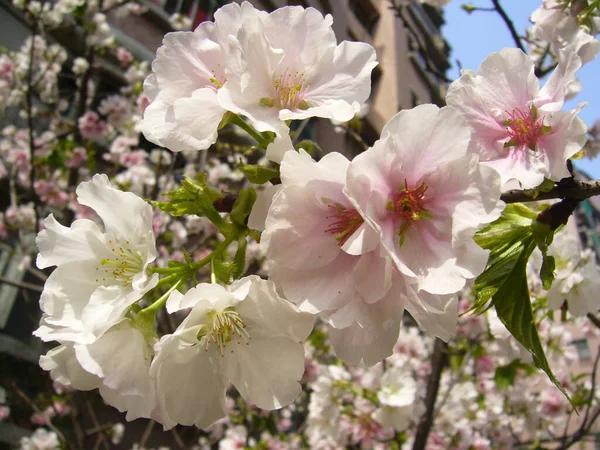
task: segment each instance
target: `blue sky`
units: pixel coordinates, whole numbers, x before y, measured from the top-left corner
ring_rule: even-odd
[[[445,10],[446,24],[443,29],[443,34],[453,49],[450,58],[453,66],[448,72],[449,77],[453,79],[459,77],[459,71],[455,60],[459,60],[462,67],[476,70],[489,53],[500,50],[505,47],[514,47],[515,45],[503,21],[497,13],[478,11],[468,15],[460,6],[468,1],[452,0]],[[600,59],[597,58],[580,69],[578,75],[583,85],[583,89],[578,96],[567,104],[566,108],[573,109],[578,102],[589,102],[579,115],[590,127],[600,116]],[[503,0],[502,5],[512,19],[520,34],[529,24],[528,16],[541,4],[542,0]],[[579,161],[575,164],[596,179],[600,179],[600,157],[593,161],[585,159]],[[480,7],[493,7],[491,0],[480,0],[471,2]]]

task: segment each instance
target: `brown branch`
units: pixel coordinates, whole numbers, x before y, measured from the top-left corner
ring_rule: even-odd
[[[594,314],[590,313],[588,313],[587,316],[590,321],[598,328],[600,328],[600,319],[597,318]]]
[[[29,176],[29,188],[34,204],[34,217],[35,223],[34,228],[36,232],[39,230],[39,213],[40,201],[35,191],[35,171],[34,156],[36,148],[34,142],[33,104],[33,77],[35,49],[35,39],[38,34],[37,27],[34,23],[32,30],[31,43],[26,80],[27,85],[26,96],[26,107],[28,134],[29,140],[29,157],[30,161]]]
[[[87,397],[85,400],[85,404],[93,424],[95,428],[98,428],[100,425],[94,410],[91,405]],[[95,448],[99,448],[100,444],[106,449],[109,449],[110,447],[104,433],[98,433],[96,439]]]
[[[538,215],[536,220],[541,223],[548,225],[552,231],[556,230],[562,225],[566,225],[571,215],[579,203],[579,200],[571,198],[566,198],[558,202],[553,204],[545,209],[540,213]]]
[[[508,16],[504,9],[501,5],[499,0],[492,0],[495,9],[501,17],[505,23],[517,47],[527,54],[527,52],[519,35],[517,32],[513,22]]]
[[[447,359],[447,344],[437,337],[434,344],[434,348],[431,360],[431,372],[428,379],[425,401],[426,410],[419,422],[415,435],[414,443],[412,449],[415,450],[425,450],[428,437],[434,422],[435,405],[439,389],[442,371],[446,365]]]
[[[43,287],[35,284],[13,280],[3,276],[0,276],[0,283],[4,283],[10,285],[24,289],[26,289],[37,292],[41,292],[43,291]]]
[[[81,80],[81,85],[79,86],[75,119],[74,139],[79,145],[83,145],[83,138],[78,124],[79,118],[83,116],[87,108],[88,92],[88,85],[92,75],[94,62],[95,50],[94,46],[90,46],[86,55],[88,66]],[[77,184],[79,173],[78,168],[72,168],[69,170],[68,183],[69,188],[73,187]],[[74,220],[74,211],[68,208],[65,213],[65,220],[68,225]]]
[[[18,387],[17,383],[13,381],[12,384],[14,391],[31,407],[34,412],[43,417],[43,413],[31,399]],[[67,442],[62,432],[53,425],[50,419],[46,419],[46,424],[57,436],[62,443],[66,443]]]
[[[564,199],[568,198],[578,200],[584,200],[600,194],[600,180],[590,181],[579,181],[569,178],[560,182],[553,188],[549,191],[545,192],[541,192],[534,198],[529,194],[529,191],[516,189],[508,191],[502,194],[500,198],[506,203],[527,202],[552,199]]]

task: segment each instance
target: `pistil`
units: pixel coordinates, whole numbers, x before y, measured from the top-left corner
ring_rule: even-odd
[[[423,181],[415,188],[409,188],[406,178],[404,182],[404,187],[386,206],[387,210],[391,212],[399,218],[400,218],[402,223],[398,231],[400,239],[399,246],[403,245],[405,232],[414,226],[414,223],[424,218],[432,218],[433,216],[424,205],[425,198],[425,194],[428,188]]]
[[[551,127],[543,125],[543,117],[539,117],[536,106],[531,106],[527,112],[524,111],[519,108],[514,109],[512,113],[506,112],[507,118],[503,124],[506,128],[510,137],[509,141],[504,144],[505,148],[513,146],[526,146],[535,152],[539,138],[551,131]]]

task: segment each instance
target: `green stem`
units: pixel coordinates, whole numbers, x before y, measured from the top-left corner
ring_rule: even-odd
[[[166,285],[164,284],[169,284],[177,280],[182,279],[181,273],[173,273],[172,274],[159,280],[156,287]],[[184,271],[180,268],[178,268],[179,271],[182,272]],[[183,268],[187,269],[186,265]]]
[[[144,309],[139,312],[136,316],[136,322],[137,322],[147,328],[151,328],[154,323],[155,318],[157,311],[164,307],[168,299],[171,294],[183,281],[183,279],[179,279],[170,289],[157,300],[153,303]]]
[[[237,114],[232,114],[229,121],[234,124],[240,127],[256,140],[262,148],[266,148],[270,142],[267,141],[261,133],[256,130],[250,125],[246,122]]]
[[[191,270],[196,271],[205,265],[210,262],[217,256],[224,252],[226,249],[236,238],[237,233],[233,233],[227,237],[223,242],[216,246],[213,252],[198,262],[194,263],[189,266]]]
[[[215,275],[214,266],[214,260],[211,260],[211,284],[216,284],[217,282],[216,273]]]
[[[236,238],[237,232],[235,233],[231,233],[223,242],[216,246],[212,253],[201,260],[197,262],[187,265],[181,265],[177,267],[162,268],[151,266],[147,267],[150,272],[169,275],[160,280],[157,286],[163,285],[171,282],[176,279],[181,278],[184,273],[189,272],[194,272],[196,271],[208,263],[212,261],[213,258],[220,255]]]
[[[181,267],[173,267],[163,268],[152,266],[148,266],[148,270],[153,273],[164,274],[173,274],[177,272],[181,271]]]

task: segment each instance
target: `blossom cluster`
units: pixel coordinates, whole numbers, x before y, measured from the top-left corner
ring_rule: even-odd
[[[83,391],[97,389],[106,403],[126,413],[126,419],[151,418],[169,429],[181,423],[208,430],[198,448],[256,445],[277,448],[338,448],[357,444],[364,448],[411,448],[415,427],[424,411],[428,349],[436,336],[458,355],[441,377],[441,396],[430,448],[514,448],[514,434],[541,440],[564,428],[569,403],[549,381],[533,369],[531,353],[509,334],[502,319],[490,311],[483,316],[464,315],[476,301],[469,287],[488,265],[489,252],[475,243],[476,234],[503,214],[502,192],[514,187],[530,189],[571,176],[566,162],[584,149],[586,128],[575,110],[561,110],[577,87],[576,71],[597,51],[591,29],[577,27],[577,44],[563,36],[552,48],[558,65],[540,89],[534,58],[518,49],[505,49],[486,58],[478,71],[467,70],[448,88],[447,106],[421,105],[392,116],[373,145],[350,161],[340,153],[311,154],[298,146],[290,122],[318,117],[340,124],[364,112],[376,60],[375,49],[366,43],[336,41],[330,15],[296,5],[265,14],[248,3],[226,5],[193,31],[168,33],[151,67],[112,43],[104,11],[119,4],[62,1],[38,8],[35,1],[20,6],[48,26],[75,12],[89,26],[85,45],[108,51],[125,72],[126,86],[109,95],[97,91],[93,57],[75,58],[70,68],[75,81],[74,103],[59,97],[57,82],[67,60],[66,51],[37,34],[18,52],[0,56],[0,105],[21,106],[21,120],[44,119],[48,129],[42,133],[25,126],[5,126],[0,137],[0,179],[11,178],[11,204],[0,218],[0,237],[37,233],[38,269],[56,267],[47,279],[39,302],[43,315],[35,336],[59,345],[40,358],[40,365],[60,385]],[[596,261],[573,240],[558,232],[550,251],[531,256],[529,281],[544,348],[567,394],[585,393],[591,405],[596,399],[587,379],[573,379],[559,369],[573,359],[569,334],[561,323],[542,321],[553,309],[577,317],[598,311]],[[537,38],[556,20],[566,28],[574,13],[545,0],[543,8],[554,16],[533,15]],[[537,275],[549,254],[556,263],[552,287]],[[57,435],[42,429],[27,439],[55,445]],[[270,424],[259,434],[248,425],[256,415]],[[245,145],[220,143],[224,127]],[[541,389],[523,396],[524,388],[534,383]],[[41,102],[32,105],[26,94],[34,92]],[[42,426],[52,419],[44,416],[36,425]]]

